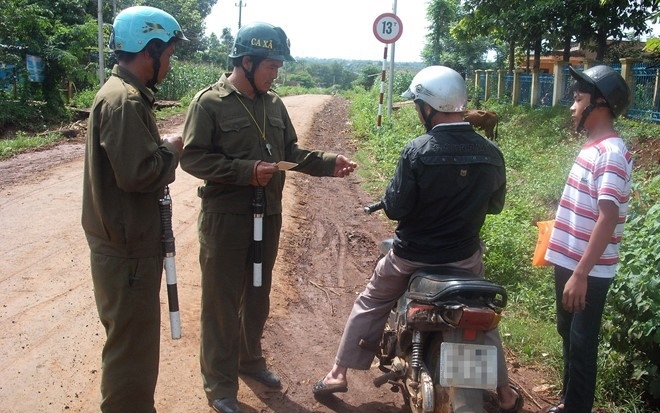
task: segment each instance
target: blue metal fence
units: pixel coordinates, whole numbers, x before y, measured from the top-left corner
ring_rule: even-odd
[[[633,100],[631,105],[628,110],[628,116],[635,118],[660,122],[660,114],[658,106],[654,99],[654,92],[658,74],[658,70],[654,66],[639,63],[633,64],[632,73],[632,82],[631,91],[633,95]]]
[[[656,66],[650,63],[633,63],[631,88],[632,96],[632,103],[627,112],[627,117],[660,123],[660,94],[656,93],[660,79],[660,66]],[[539,79],[539,95],[537,105],[545,107],[552,106],[555,76],[550,74],[540,74]],[[529,105],[531,101],[531,92],[533,76],[527,73],[520,73],[518,77],[519,97],[517,103],[521,105]],[[566,65],[562,68],[564,84],[562,89],[566,92],[558,99],[561,106],[570,107],[574,101],[569,88],[573,80]],[[504,74],[501,78],[503,82],[500,99],[510,99],[514,94],[513,86],[515,77],[511,74]],[[485,98],[486,73],[480,73],[477,92],[480,98]],[[497,98],[497,79],[490,79],[488,94],[489,98]],[[621,63],[607,64],[620,73],[622,69]],[[583,70],[582,66],[574,66],[578,71]]]
[[[554,76],[545,74],[539,76],[540,96],[540,100],[539,102],[540,106],[544,106],[548,107],[552,106],[553,98]]]
[[[519,85],[520,89],[519,102],[520,104],[529,105],[531,101],[531,97],[532,75],[530,74],[521,74],[519,78]]]

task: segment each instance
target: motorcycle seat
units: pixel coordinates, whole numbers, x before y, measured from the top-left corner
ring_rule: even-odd
[[[476,276],[468,271],[449,267],[435,267],[416,271],[411,277],[408,284],[407,295],[409,299],[430,303],[436,303],[440,301],[450,301],[465,303],[481,302],[502,308],[506,306],[507,300],[507,294],[505,288],[487,280]]]

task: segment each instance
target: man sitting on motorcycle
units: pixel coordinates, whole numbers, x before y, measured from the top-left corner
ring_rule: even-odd
[[[502,153],[495,145],[477,133],[463,118],[467,103],[466,83],[459,73],[445,66],[430,66],[420,71],[402,96],[413,100],[420,120],[425,126],[427,133],[410,141],[403,150],[382,202],[388,218],[398,221],[392,249],[378,263],[366,288],[358,297],[348,318],[331,371],[313,386],[314,395],[323,395],[347,391],[347,372],[349,368],[364,370],[369,369],[374,357],[373,350],[359,346],[361,340],[376,347],[381,338],[387,318],[395,302],[406,290],[410,276],[419,268],[434,266],[452,267],[467,270],[480,277],[484,277],[483,246],[479,235],[487,214],[500,214],[504,205],[506,189],[505,165]],[[498,330],[494,329],[485,334],[486,344],[495,345],[498,355],[498,375],[497,392],[502,413],[518,413],[524,404],[521,394],[509,384],[507,369]]]

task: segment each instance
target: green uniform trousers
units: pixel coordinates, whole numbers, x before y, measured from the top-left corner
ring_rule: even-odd
[[[154,413],[154,394],[159,368],[160,330],[160,289],[163,267],[162,257],[154,257],[131,259],[106,256],[91,252],[91,270],[98,313],[106,332],[107,338],[102,352],[101,411],[105,413]]]
[[[209,401],[220,398],[236,397],[238,392],[238,372],[253,373],[266,368],[261,346],[261,338],[269,312],[269,299],[272,277],[272,271],[277,255],[282,219],[281,214],[263,217],[262,266],[262,287],[253,287],[253,238],[254,216],[249,214],[238,215],[209,212],[202,210],[198,220],[200,247],[200,264],[202,277],[201,332],[200,362],[205,392]]]

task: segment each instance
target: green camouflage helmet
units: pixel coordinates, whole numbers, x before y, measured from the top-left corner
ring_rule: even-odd
[[[238,32],[229,58],[236,58],[244,56],[254,56],[283,61],[296,61],[290,54],[290,42],[284,31],[280,28],[267,23],[256,22],[241,27]]]

